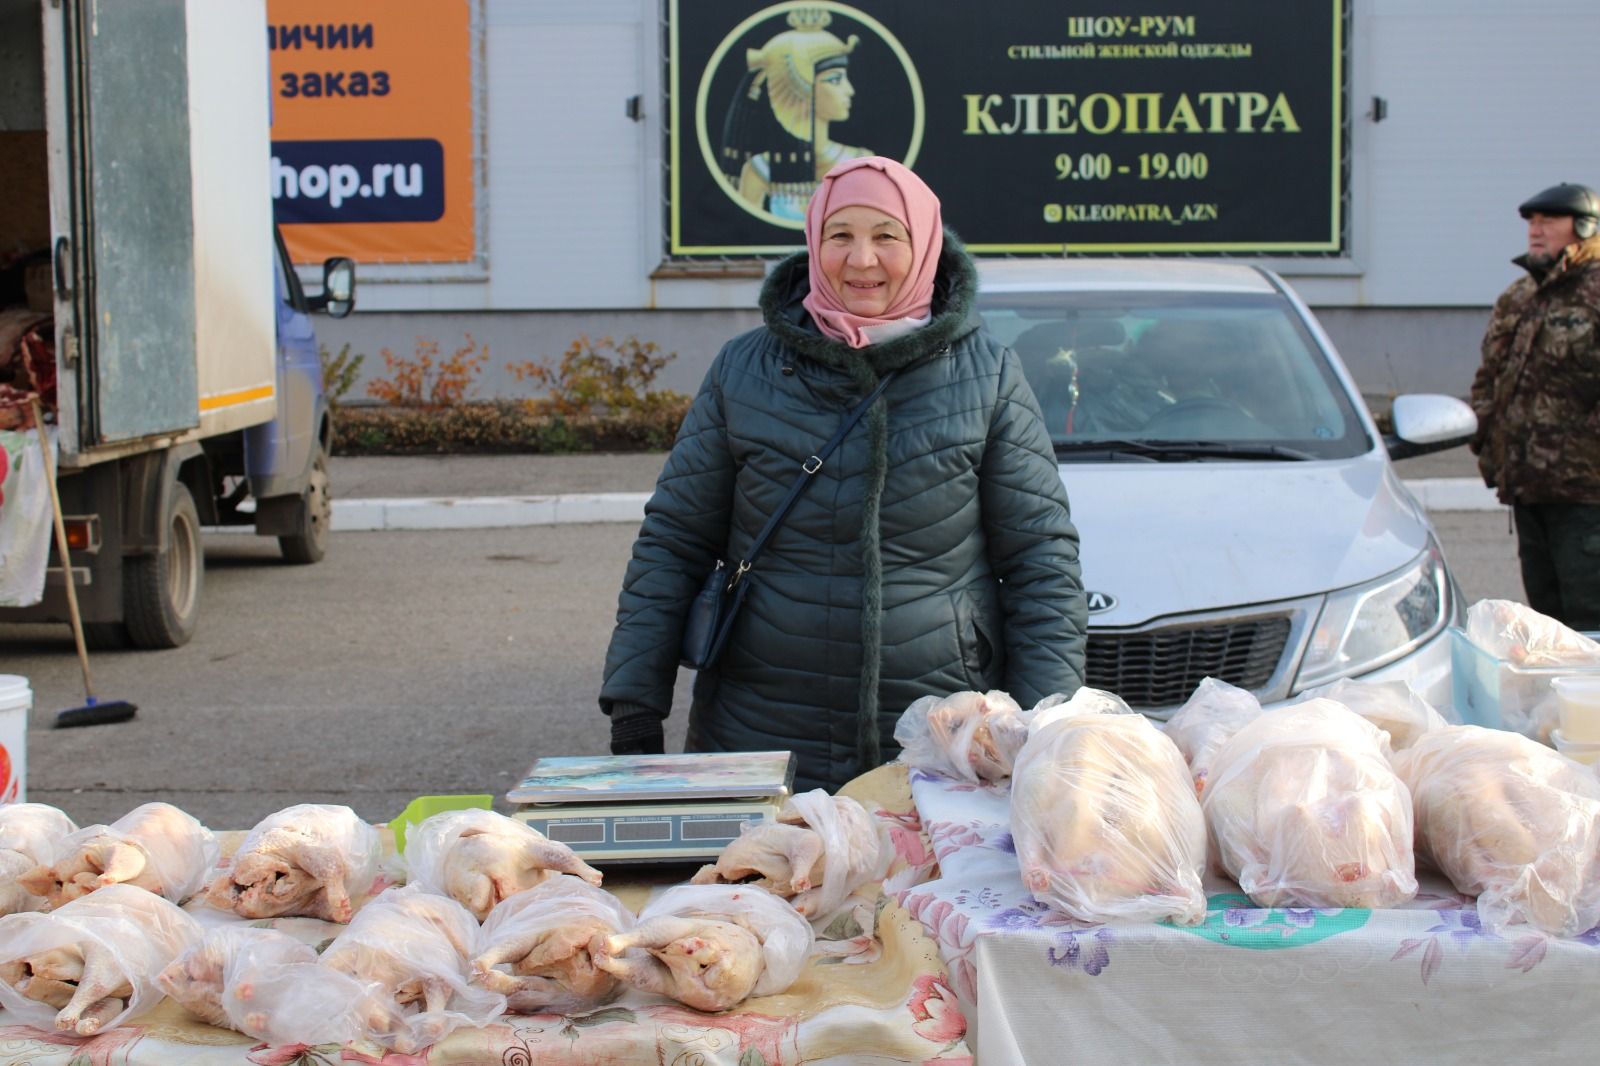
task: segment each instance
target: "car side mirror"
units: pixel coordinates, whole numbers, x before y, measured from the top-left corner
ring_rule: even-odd
[[[339,318],[347,316],[354,308],[355,262],[347,257],[330,257],[323,263],[323,292],[318,296],[308,299],[311,311],[325,311],[330,317]]]
[[[1385,436],[1385,443],[1391,459],[1397,460],[1444,450],[1466,444],[1477,430],[1477,418],[1470,406],[1455,397],[1433,394],[1407,394],[1395,398],[1391,413],[1393,433]]]

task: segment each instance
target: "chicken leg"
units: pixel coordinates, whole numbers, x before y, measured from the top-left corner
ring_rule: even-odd
[[[748,997],[760,977],[763,965],[762,946],[753,934],[736,924],[707,917],[661,915],[647,920],[629,932],[604,938],[596,937],[590,949],[597,966],[636,988],[665,995],[695,1009],[710,1012],[726,1010]]]

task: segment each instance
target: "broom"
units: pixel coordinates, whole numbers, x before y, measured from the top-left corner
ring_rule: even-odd
[[[111,723],[132,719],[138,707],[126,701],[100,701],[93,694],[82,622],[77,601],[61,505],[56,484],[54,464],[50,444],[45,432],[42,411],[38,398],[34,396],[30,400],[34,424],[37,429],[45,466],[45,478],[51,500],[56,541],[63,571],[72,629],[82,673],[86,699],[84,705],[59,711],[54,724],[56,728]]]

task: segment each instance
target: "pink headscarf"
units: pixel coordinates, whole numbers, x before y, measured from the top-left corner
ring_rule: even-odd
[[[917,175],[896,160],[875,156],[845,161],[833,167],[823,179],[808,204],[805,225],[809,262],[810,291],[802,302],[824,334],[858,349],[873,343],[862,329],[908,319],[925,321],[931,314],[934,283],[943,240],[939,199]],[[820,268],[820,252],[823,227],[828,217],[844,207],[869,206],[900,220],[909,234],[914,258],[912,269],[894,300],[881,317],[858,316],[847,311]]]

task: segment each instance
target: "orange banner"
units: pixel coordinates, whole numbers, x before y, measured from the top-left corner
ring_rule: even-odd
[[[268,0],[268,29],[273,91],[272,185],[276,215],[295,262],[315,263],[341,254],[368,263],[471,261],[475,253],[471,36],[471,0]]]

